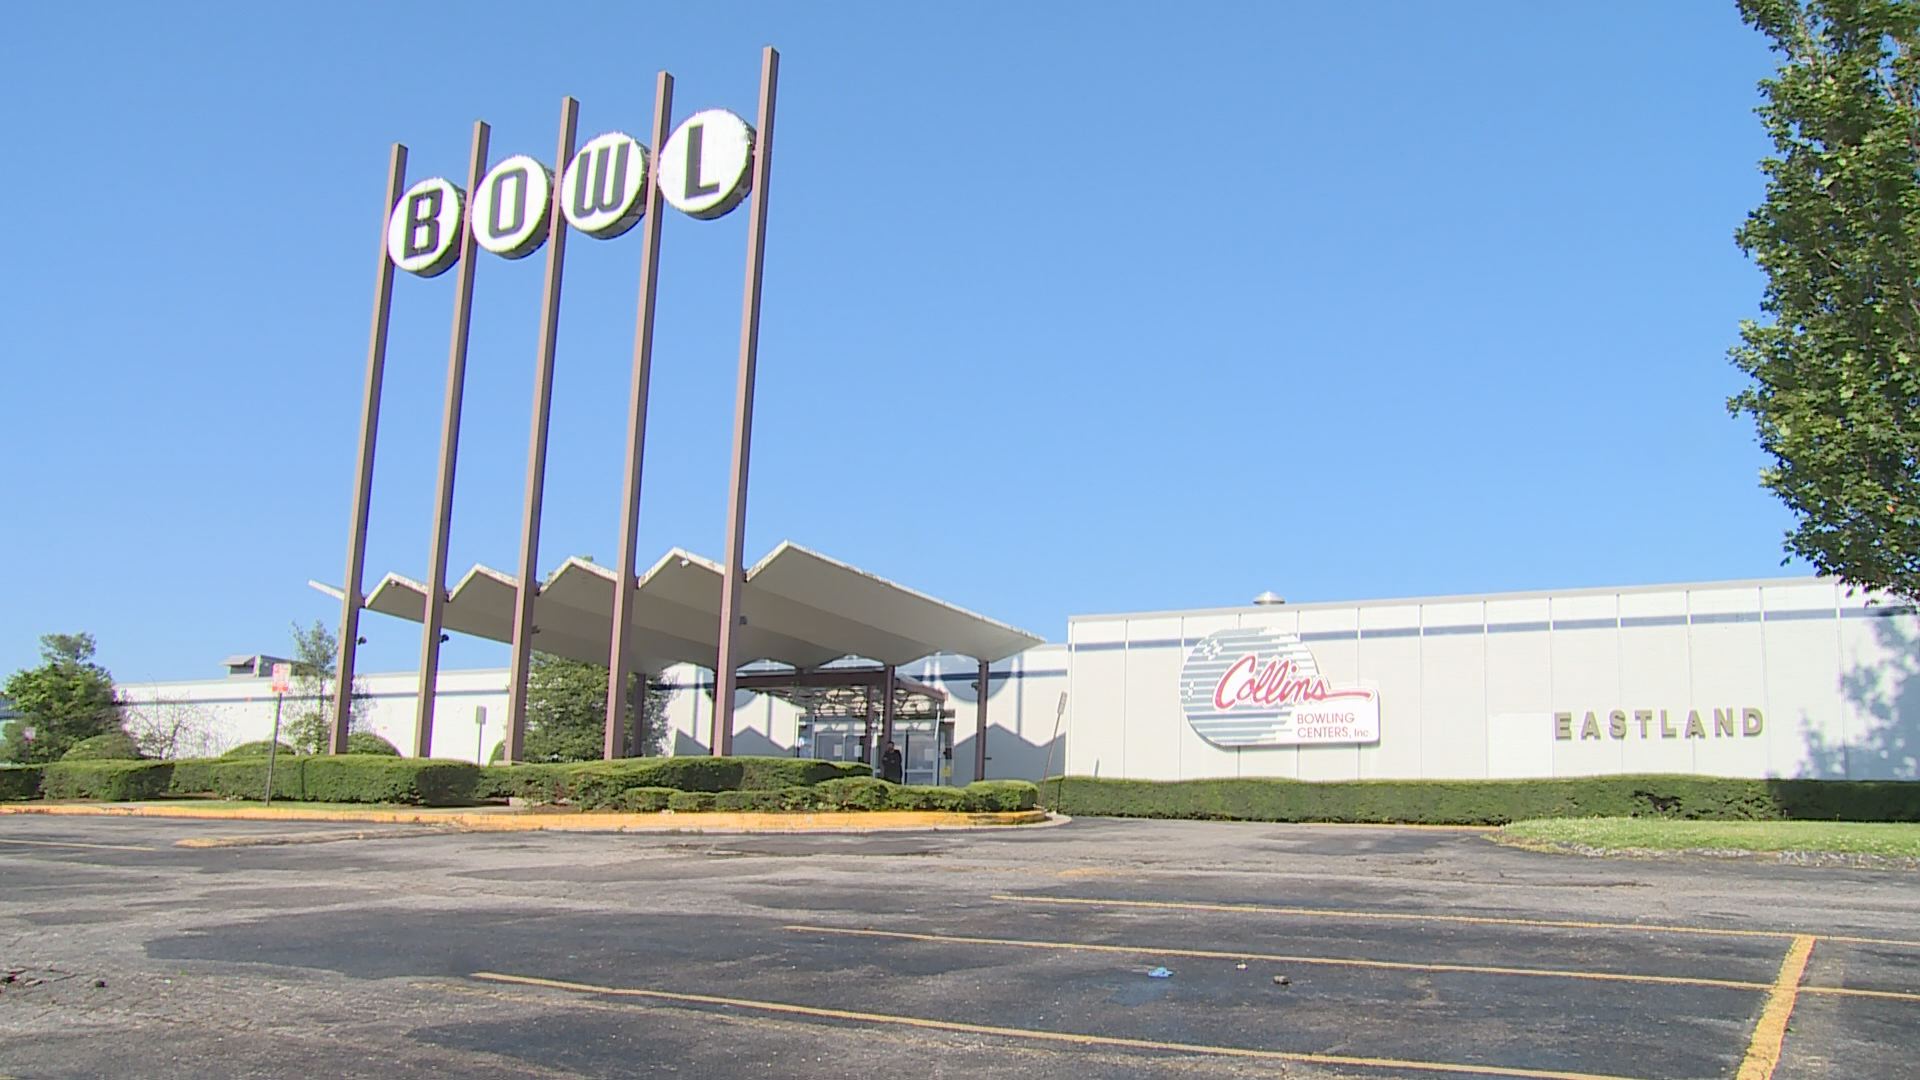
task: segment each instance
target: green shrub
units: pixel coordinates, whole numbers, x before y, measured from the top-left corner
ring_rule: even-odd
[[[313,801],[359,803],[400,803],[435,806],[471,804],[481,767],[468,762],[451,760],[394,758],[381,755],[318,755],[300,759],[306,798]]]
[[[85,738],[73,744],[60,758],[64,761],[107,760],[140,760],[143,756],[132,737],[123,732],[116,731]]]
[[[40,796],[43,765],[0,765],[0,801],[29,800]]]
[[[1671,775],[1633,775],[1544,779],[1468,781],[1355,781],[1321,782],[1246,778],[1162,782],[1071,777],[1048,779],[1039,790],[1049,807],[1077,815],[1269,821],[1460,824],[1502,824],[1517,820],[1566,817],[1627,817],[1717,820],[1803,820],[1920,821],[1920,784],[1901,782],[1777,780]]]
[[[821,782],[814,787],[821,808],[837,810],[879,810],[888,808],[890,803],[889,792],[895,786],[871,777],[851,776]]]
[[[714,795],[714,809],[725,811],[774,812],[792,809],[788,801],[787,789],[758,789],[720,792]]]
[[[376,734],[369,732],[355,732],[348,735],[346,753],[351,754],[401,757],[401,752],[391,742]]]
[[[861,772],[852,773],[839,763],[797,758],[759,757],[732,758],[742,766],[742,774],[737,786],[739,790],[767,790],[798,786],[807,786],[848,775],[870,775],[866,765],[854,764]]]
[[[565,770],[572,766],[561,764],[524,764],[488,765],[480,770],[474,793],[476,798],[519,798],[537,802],[558,802],[566,796]]]
[[[617,794],[606,808],[616,811],[646,813],[663,811],[669,808],[671,797],[677,793],[673,789],[658,787],[643,787],[627,789]]]
[[[668,809],[678,812],[695,812],[715,810],[716,794],[709,792],[680,791],[676,790],[669,796]]]
[[[887,808],[897,810],[936,811],[962,811],[970,809],[969,800],[961,789],[935,786],[894,785],[889,790]]]
[[[176,795],[211,795],[233,800],[254,800],[264,798],[268,761],[265,756],[250,758],[187,759],[175,762],[168,791]],[[289,754],[275,757],[273,775],[273,798],[284,800],[301,800],[306,798],[304,783],[304,764],[309,758]]]
[[[277,755],[291,756],[296,753],[293,747],[283,742],[276,744],[269,740],[258,740],[240,744],[224,752],[221,756],[227,758],[246,758],[259,757],[264,759],[267,755],[270,747],[277,747]]]
[[[620,759],[567,766],[565,774],[566,798],[577,806],[590,809],[606,805],[618,792],[637,787],[664,787],[682,791],[718,792],[737,788],[744,769],[739,759],[690,756],[682,757]]]
[[[1039,790],[1035,784],[1022,780],[989,780],[973,782],[961,790],[969,797],[968,809],[981,812],[1014,812],[1035,809],[1039,800]]]
[[[109,801],[132,801],[152,799],[166,794],[174,763],[163,761],[62,761],[45,765],[40,784],[42,796],[51,799],[89,799]]]

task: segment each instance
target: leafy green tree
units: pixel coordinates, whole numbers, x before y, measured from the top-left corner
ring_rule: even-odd
[[[608,675],[607,666],[535,652],[532,656],[528,682],[525,760],[531,762],[585,761],[602,759]],[[643,704],[644,732],[639,757],[662,754],[665,742],[664,716],[667,692],[656,685],[648,684]],[[629,704],[626,721],[631,727],[633,710]]]
[[[109,671],[94,661],[95,641],[91,634],[48,634],[41,637],[41,666],[15,671],[0,690],[19,714],[0,735],[0,759],[23,763],[40,763],[58,760],[72,745],[97,735],[123,733],[120,706]]]
[[[283,718],[283,739],[301,753],[322,753],[328,750],[334,710],[333,689],[336,682],[338,647],[336,635],[323,623],[316,619],[308,629],[293,624],[292,680]],[[350,733],[364,730],[370,699],[363,682],[356,677],[351,700],[349,726]]]
[[[1775,149],[1762,163],[1767,196],[1736,234],[1737,242],[1768,276],[1761,306],[1769,321],[1743,323],[1731,359],[1754,383],[1729,401],[1730,410],[1753,417],[1760,444],[1772,459],[1761,480],[1795,515],[1786,549],[1850,583],[1920,597],[1920,56],[1920,0],[1737,0],[1743,19],[1768,37],[1783,61],[1775,76],[1760,83],[1765,102],[1757,109]]]

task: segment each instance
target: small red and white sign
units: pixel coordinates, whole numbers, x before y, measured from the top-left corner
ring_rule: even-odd
[[[1198,642],[1189,654],[1180,674],[1180,698],[1189,724],[1207,741],[1227,748],[1372,743],[1380,739],[1379,693],[1371,688],[1336,686],[1320,674],[1315,657],[1297,635],[1262,628],[1219,631]]]
[[[290,692],[292,669],[291,663],[273,663],[271,690],[277,694],[284,694]]]

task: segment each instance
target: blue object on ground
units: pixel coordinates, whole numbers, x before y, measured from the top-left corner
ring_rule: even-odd
[[[1147,973],[1150,978],[1169,978],[1174,973],[1164,967],[1156,967]]]

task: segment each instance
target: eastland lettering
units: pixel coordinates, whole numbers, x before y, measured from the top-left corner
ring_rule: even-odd
[[[1764,715],[1757,707],[1711,709],[1711,735],[1700,709],[1688,709],[1682,723],[1679,711],[1640,709],[1631,711],[1615,709],[1605,713],[1589,709],[1576,725],[1575,712],[1554,712],[1554,737],[1558,740],[1625,740],[1630,734],[1642,739],[1698,739],[1729,737],[1757,737],[1764,732]]]

